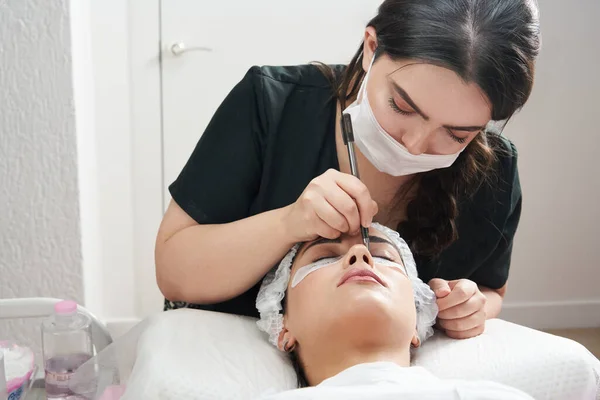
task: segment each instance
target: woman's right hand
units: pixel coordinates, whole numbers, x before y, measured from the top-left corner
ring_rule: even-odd
[[[291,234],[295,242],[304,242],[313,240],[319,237],[334,239],[345,233],[356,234],[360,231],[360,226],[370,227],[373,217],[378,211],[377,203],[372,200],[369,190],[360,180],[352,175],[330,169],[310,182],[296,202],[287,207],[289,211],[284,218],[287,232]]]

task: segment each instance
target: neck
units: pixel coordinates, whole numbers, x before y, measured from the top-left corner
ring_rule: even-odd
[[[310,352],[302,351],[302,358],[304,362],[304,370],[311,386],[315,386],[349,368],[360,364],[385,361],[395,363],[400,366],[405,367],[410,366],[410,344],[401,345],[397,342],[393,346],[387,345],[386,347],[366,346],[357,346],[354,344],[341,341],[337,338],[330,337],[333,339],[326,343],[322,342],[318,349],[312,345]]]

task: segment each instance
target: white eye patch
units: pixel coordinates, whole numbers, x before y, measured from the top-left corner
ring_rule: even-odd
[[[406,270],[404,266],[403,265],[385,258],[379,257],[373,256],[374,263],[381,265],[399,269],[406,274]]]
[[[342,259],[340,255],[339,257],[331,257],[322,259],[315,262],[302,267],[297,270],[292,280],[291,288],[294,288],[296,286],[305,278],[311,273],[322,268],[333,265]],[[405,268],[400,264],[384,258],[380,257],[373,257],[374,263],[381,265],[399,269],[405,273]]]
[[[298,284],[312,272],[327,266],[333,265],[342,259],[340,255],[339,257],[330,257],[322,259],[302,267],[297,270],[292,280],[291,288],[293,288]]]

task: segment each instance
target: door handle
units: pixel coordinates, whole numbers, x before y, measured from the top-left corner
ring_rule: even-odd
[[[179,56],[185,53],[194,51],[211,52],[213,51],[213,49],[208,47],[198,46],[189,47],[184,44],[186,43],[180,42],[176,42],[170,46],[170,50],[173,55],[178,56]]]

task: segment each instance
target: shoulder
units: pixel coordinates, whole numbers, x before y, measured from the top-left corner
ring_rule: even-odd
[[[267,86],[297,86],[320,89],[331,89],[331,81],[323,71],[324,68],[330,70],[335,74],[340,73],[344,67],[343,65],[305,64],[304,65],[286,66],[253,66],[246,75],[250,75],[255,81]]]
[[[505,136],[493,133],[489,135],[488,139],[489,145],[494,153],[498,162],[497,165],[500,173],[510,175],[514,174],[517,168],[518,154],[517,148],[513,142]]]
[[[504,136],[495,134],[490,139],[490,144],[496,156],[497,160],[496,177],[492,181],[491,186],[504,192],[509,197],[507,202],[512,210],[520,199],[522,194],[519,178],[518,167],[518,152],[514,143]]]
[[[470,177],[476,176],[476,178],[471,180],[465,190],[459,197],[460,201],[469,205],[467,207],[481,205],[487,209],[490,202],[495,203],[498,197],[505,197],[504,194],[512,191],[513,186],[519,186],[517,165],[518,161],[518,155],[517,148],[511,140],[500,134],[493,132],[481,134],[482,146],[484,150],[476,150],[472,155],[474,156],[477,172],[472,174],[465,174],[460,172],[463,176]],[[461,164],[457,163],[457,171],[466,166],[464,157]]]
[[[323,64],[307,64],[292,66],[254,66],[249,69],[234,90],[241,96],[245,98],[252,98],[255,108],[263,127],[277,125],[286,107],[294,108],[296,116],[304,115],[302,111],[313,112],[315,106],[321,106],[334,96],[332,76],[338,76],[346,68],[342,65],[327,66]],[[327,76],[326,72],[332,72],[331,76]]]
[[[494,168],[489,171],[485,179],[476,191],[465,199],[462,210],[463,217],[471,216],[476,219],[484,215],[486,219],[493,221],[495,226],[501,223],[514,211],[520,202],[522,196],[517,165],[518,161],[518,154],[516,146],[506,137],[496,134],[489,134],[488,139],[488,144],[495,156],[496,160]]]
[[[258,103],[268,108],[274,105],[276,108],[286,102],[288,97],[297,94],[315,96],[330,96],[333,92],[333,83],[332,78],[339,75],[344,69],[343,65],[306,64],[293,66],[253,66],[248,70],[240,84],[247,89],[252,89]]]
[[[321,105],[328,99],[332,97],[333,91],[332,81],[328,77],[321,67],[327,68],[335,74],[339,74],[345,67],[341,65],[328,66],[313,64],[291,66],[252,66],[230,92],[220,108],[230,115],[235,115],[237,119],[242,115],[252,115],[256,123],[253,129],[262,135],[271,128],[277,126],[287,107],[294,110],[293,116],[301,116],[304,108],[308,113],[311,104]]]
[[[256,111],[263,135],[269,135],[280,133],[285,134],[288,139],[293,135],[293,131],[304,137],[306,131],[314,131],[319,126],[327,123],[327,113],[322,110],[329,110],[328,106],[334,97],[334,85],[333,76],[338,76],[345,67],[341,65],[327,66],[323,64],[306,64],[293,66],[254,66],[248,70],[243,80],[252,87],[250,96],[253,96],[257,107]],[[280,131],[282,126],[288,127],[285,131]],[[331,73],[329,77],[326,73]]]

